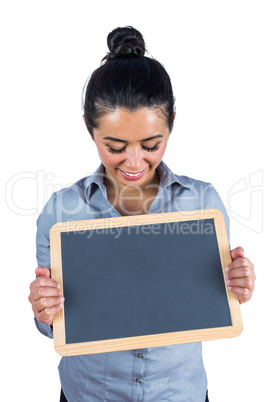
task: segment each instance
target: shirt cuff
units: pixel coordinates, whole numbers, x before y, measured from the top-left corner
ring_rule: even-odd
[[[48,324],[46,324],[39,322],[34,316],[34,319],[37,329],[44,335],[50,338],[51,339],[53,339],[53,331],[52,327]]]

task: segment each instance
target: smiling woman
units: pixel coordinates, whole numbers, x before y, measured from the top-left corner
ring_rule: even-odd
[[[159,177],[156,168],[160,164],[166,148],[169,136],[169,130],[165,118],[155,110],[143,107],[136,112],[130,112],[120,108],[101,117],[99,127],[94,130],[94,140],[101,160],[105,168],[105,177],[104,181],[107,191],[107,197],[111,204],[119,211],[121,215],[147,213],[153,199],[157,194],[159,182]]]
[[[159,177],[156,168],[160,164],[166,148],[169,135],[172,129],[175,115],[175,109],[173,91],[169,76],[163,66],[157,61],[145,56],[145,44],[141,33],[131,27],[127,27],[123,29],[115,29],[108,36],[107,42],[110,52],[104,59],[105,63],[95,70],[86,86],[83,103],[85,123],[97,147],[99,155],[105,169],[105,178],[104,182],[107,189],[107,197],[109,201],[121,215],[148,213],[150,206],[158,191]]]
[[[38,277],[31,283],[29,296],[38,330],[53,339],[53,316],[62,308],[64,300],[58,285],[50,276],[50,244],[49,235],[51,227],[58,222],[116,217],[126,215],[196,210],[215,208],[220,210],[224,217],[227,230],[229,234],[229,219],[219,196],[211,184],[174,174],[162,160],[173,125],[175,115],[174,100],[170,79],[164,67],[157,61],[145,56],[145,45],[142,35],[132,27],[114,29],[108,36],[108,46],[110,51],[103,60],[104,64],[94,71],[85,88],[83,106],[86,126],[96,146],[102,162],[94,174],[80,180],[68,188],[54,193],[46,205],[38,220],[37,241],[37,258],[39,267],[34,271]],[[164,400],[178,402],[192,401],[197,402],[208,402],[206,373],[203,364],[201,343],[185,344],[82,356],[63,357],[59,367],[61,382],[63,390],[61,400],[70,402],[85,401],[116,401],[133,402],[137,401],[152,402]],[[250,299],[253,291],[255,277],[252,263],[245,257],[242,247],[231,251],[233,261],[226,269],[227,284],[238,296],[241,303]]]

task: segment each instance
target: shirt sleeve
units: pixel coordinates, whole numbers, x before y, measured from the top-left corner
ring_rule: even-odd
[[[226,230],[229,243],[230,246],[230,223],[228,215],[225,207],[219,195],[213,186],[211,184],[210,189],[210,208],[213,209],[218,209],[223,214]]]
[[[36,255],[38,266],[43,266],[50,269],[50,230],[52,226],[56,223],[55,214],[55,192],[49,200],[45,206],[43,210],[39,216],[37,222],[36,247]],[[35,316],[34,318],[36,326],[41,333],[49,337],[49,338],[53,338],[53,332],[51,326],[47,324],[40,323]]]

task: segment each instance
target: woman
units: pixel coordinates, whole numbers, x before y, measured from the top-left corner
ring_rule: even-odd
[[[38,278],[31,283],[29,300],[35,314],[36,325],[43,334],[53,338],[53,317],[62,307],[64,301],[57,283],[50,278],[49,231],[53,224],[60,221],[101,218],[114,216],[218,208],[224,215],[226,227],[229,234],[229,221],[224,207],[217,193],[210,184],[174,174],[162,160],[174,122],[175,113],[173,92],[169,77],[162,65],[155,60],[144,56],[145,44],[142,35],[131,27],[114,29],[108,36],[108,46],[110,51],[104,59],[104,63],[93,73],[86,87],[84,98],[84,122],[96,146],[102,163],[93,175],[87,177],[70,187],[53,194],[38,219],[37,244],[37,258],[39,266],[35,271]],[[189,344],[62,358],[59,368],[62,387],[61,401],[88,401],[188,401],[201,402],[208,401],[206,375],[202,360],[201,342]],[[244,255],[244,250],[240,247],[231,252],[233,261],[226,269],[227,284],[233,292],[237,294],[241,303],[250,299],[253,291],[255,278],[253,265]]]

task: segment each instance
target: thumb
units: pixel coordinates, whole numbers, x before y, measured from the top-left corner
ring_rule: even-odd
[[[234,260],[238,258],[244,257],[244,249],[241,247],[236,247],[235,249],[231,250],[231,256],[232,260]]]
[[[47,268],[42,266],[40,266],[36,268],[35,272],[36,276],[44,276],[49,278],[51,277],[51,273],[50,269]]]

